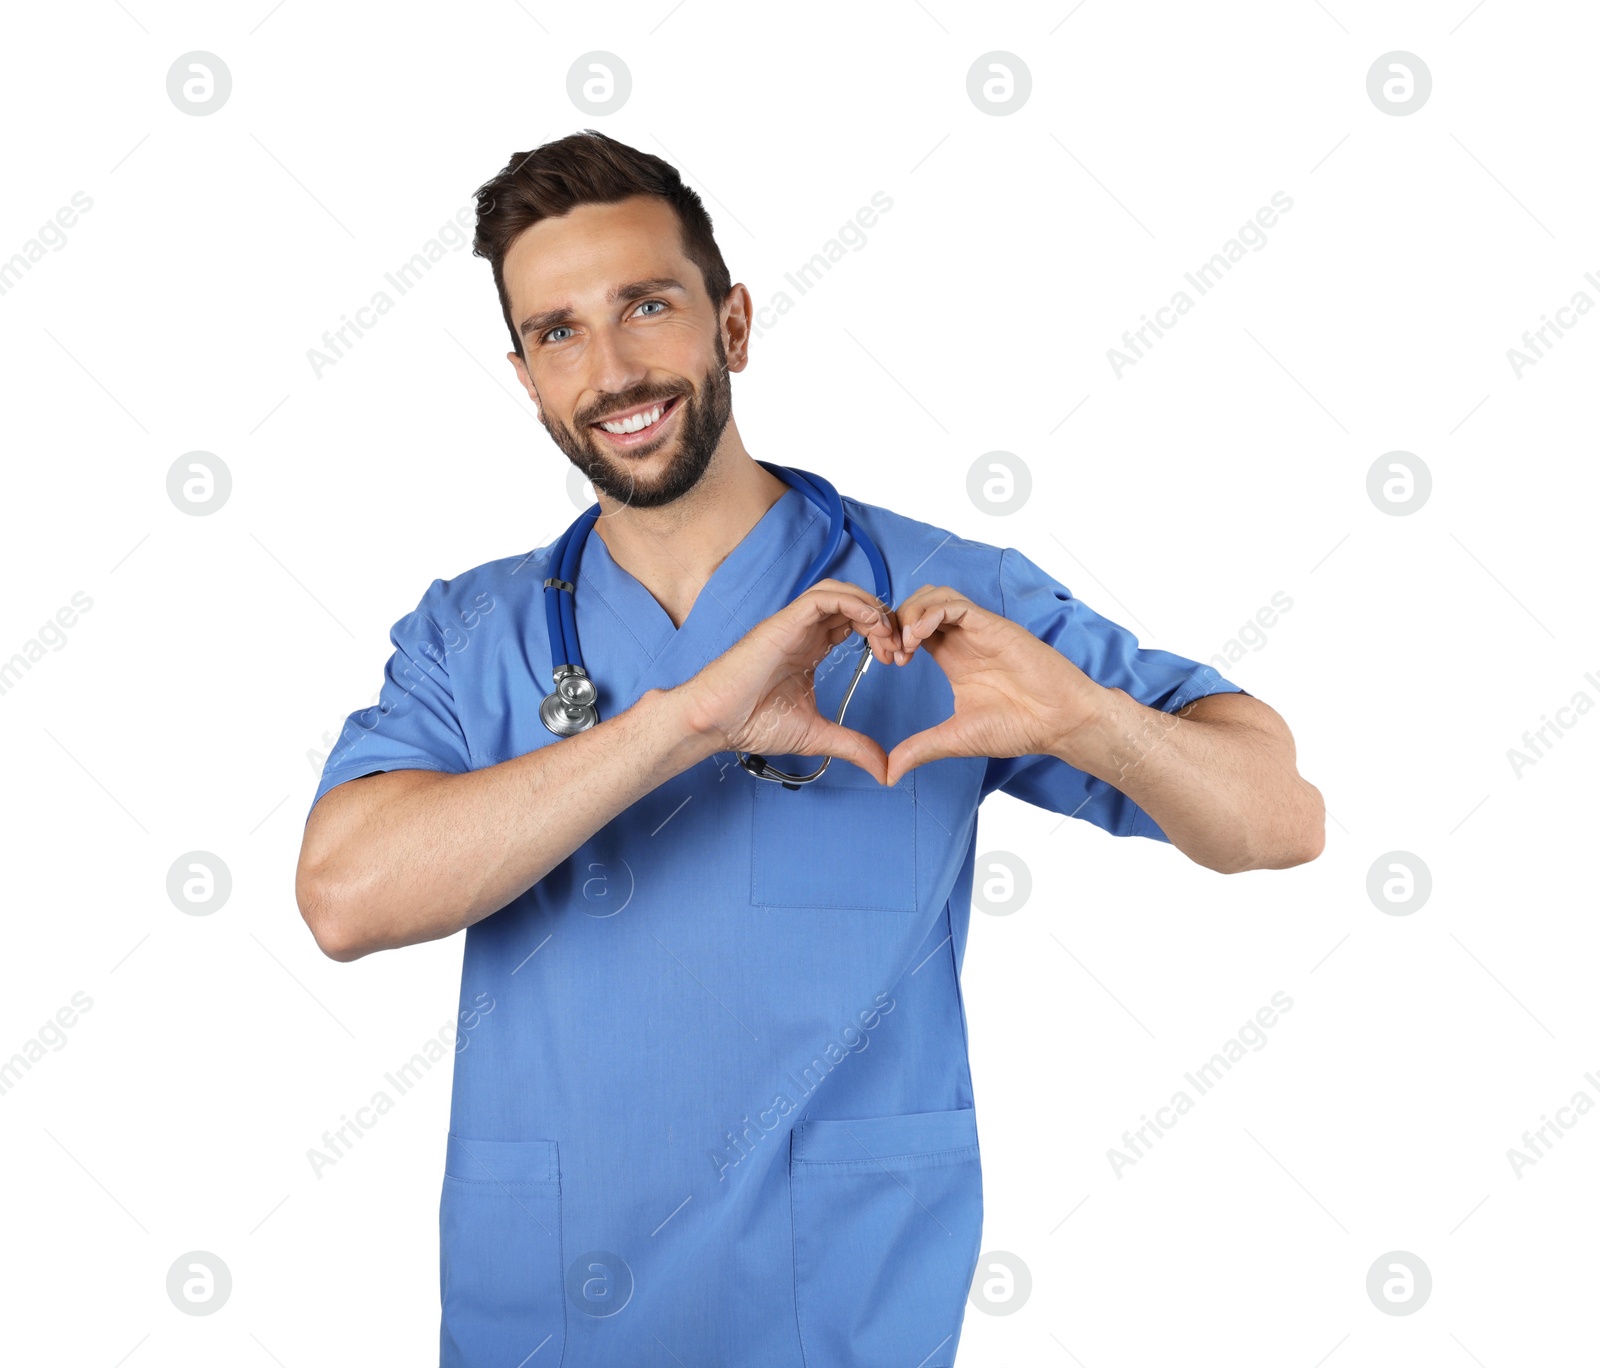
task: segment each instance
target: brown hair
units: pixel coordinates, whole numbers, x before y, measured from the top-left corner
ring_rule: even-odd
[[[525,360],[522,341],[513,320],[503,273],[504,258],[520,232],[547,217],[556,217],[583,203],[611,204],[641,193],[665,198],[679,219],[683,254],[699,268],[713,308],[719,310],[731,287],[731,278],[713,235],[712,222],[698,194],[684,184],[677,170],[665,161],[590,129],[545,144],[532,151],[514,153],[504,168],[476,190],[477,218],[472,253],[488,260],[515,351]]]

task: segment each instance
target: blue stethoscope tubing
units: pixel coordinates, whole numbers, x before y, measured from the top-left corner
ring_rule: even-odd
[[[555,691],[543,701],[540,714],[548,728],[559,736],[571,735],[596,724],[596,690],[583,665],[575,617],[575,587],[583,546],[601,510],[598,501],[580,515],[555,544],[549,563],[556,572],[544,581],[546,615]],[[847,534],[863,552],[871,568],[877,600],[890,607],[891,582],[887,564],[872,538],[864,533],[846,511],[833,484],[813,473],[760,460],[759,465],[797,490],[829,518],[829,533],[823,548],[804,571],[796,595],[815,585],[838,553]],[[756,777],[775,780],[791,790],[822,775],[831,756],[812,774],[800,776],[777,770],[755,753],[741,754],[739,763]],[[841,722],[851,695],[870,658],[870,646],[864,641],[861,655],[835,720]]]

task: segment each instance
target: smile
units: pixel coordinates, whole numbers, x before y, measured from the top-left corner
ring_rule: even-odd
[[[682,396],[676,396],[667,401],[661,401],[617,419],[612,419],[590,425],[594,430],[603,433],[613,445],[627,447],[641,445],[652,440],[663,431],[668,421],[681,405]]]

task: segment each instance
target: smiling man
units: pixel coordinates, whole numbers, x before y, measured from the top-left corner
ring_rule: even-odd
[[[312,800],[296,880],[299,906],[320,948],[339,961],[465,931],[459,1033],[440,1211],[442,1365],[669,1368],[673,1365],[950,1368],[981,1241],[982,1179],[961,989],[980,802],[997,789],[1120,835],[1161,839],[1214,872],[1285,868],[1315,858],[1323,845],[1321,794],[1297,774],[1292,736],[1276,712],[1196,661],[1149,647],[1094,611],[1026,557],[831,491],[824,475],[753,458],[732,415],[730,376],[749,364],[751,295],[731,280],[699,198],[666,162],[591,131],[518,154],[479,191],[475,251],[489,260],[513,348],[508,357],[555,445],[595,486],[597,504],[561,539],[436,580],[397,623],[379,704],[350,714]],[[803,770],[822,757],[829,765],[811,782],[760,782],[763,767]]]

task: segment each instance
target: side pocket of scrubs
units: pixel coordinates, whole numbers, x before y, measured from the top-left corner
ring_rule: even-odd
[[[851,1120],[809,1120],[799,1124],[791,1135],[790,1176],[797,1313],[806,1368],[877,1368],[888,1363],[940,1368],[952,1367],[981,1242],[982,1210],[981,1171],[974,1110],[965,1109]]]
[[[557,1143],[549,1140],[496,1141],[471,1139],[449,1134],[440,1211],[440,1368],[481,1368],[485,1365],[533,1362],[543,1368],[556,1368],[564,1355],[565,1301],[563,1292],[560,1171]]]

